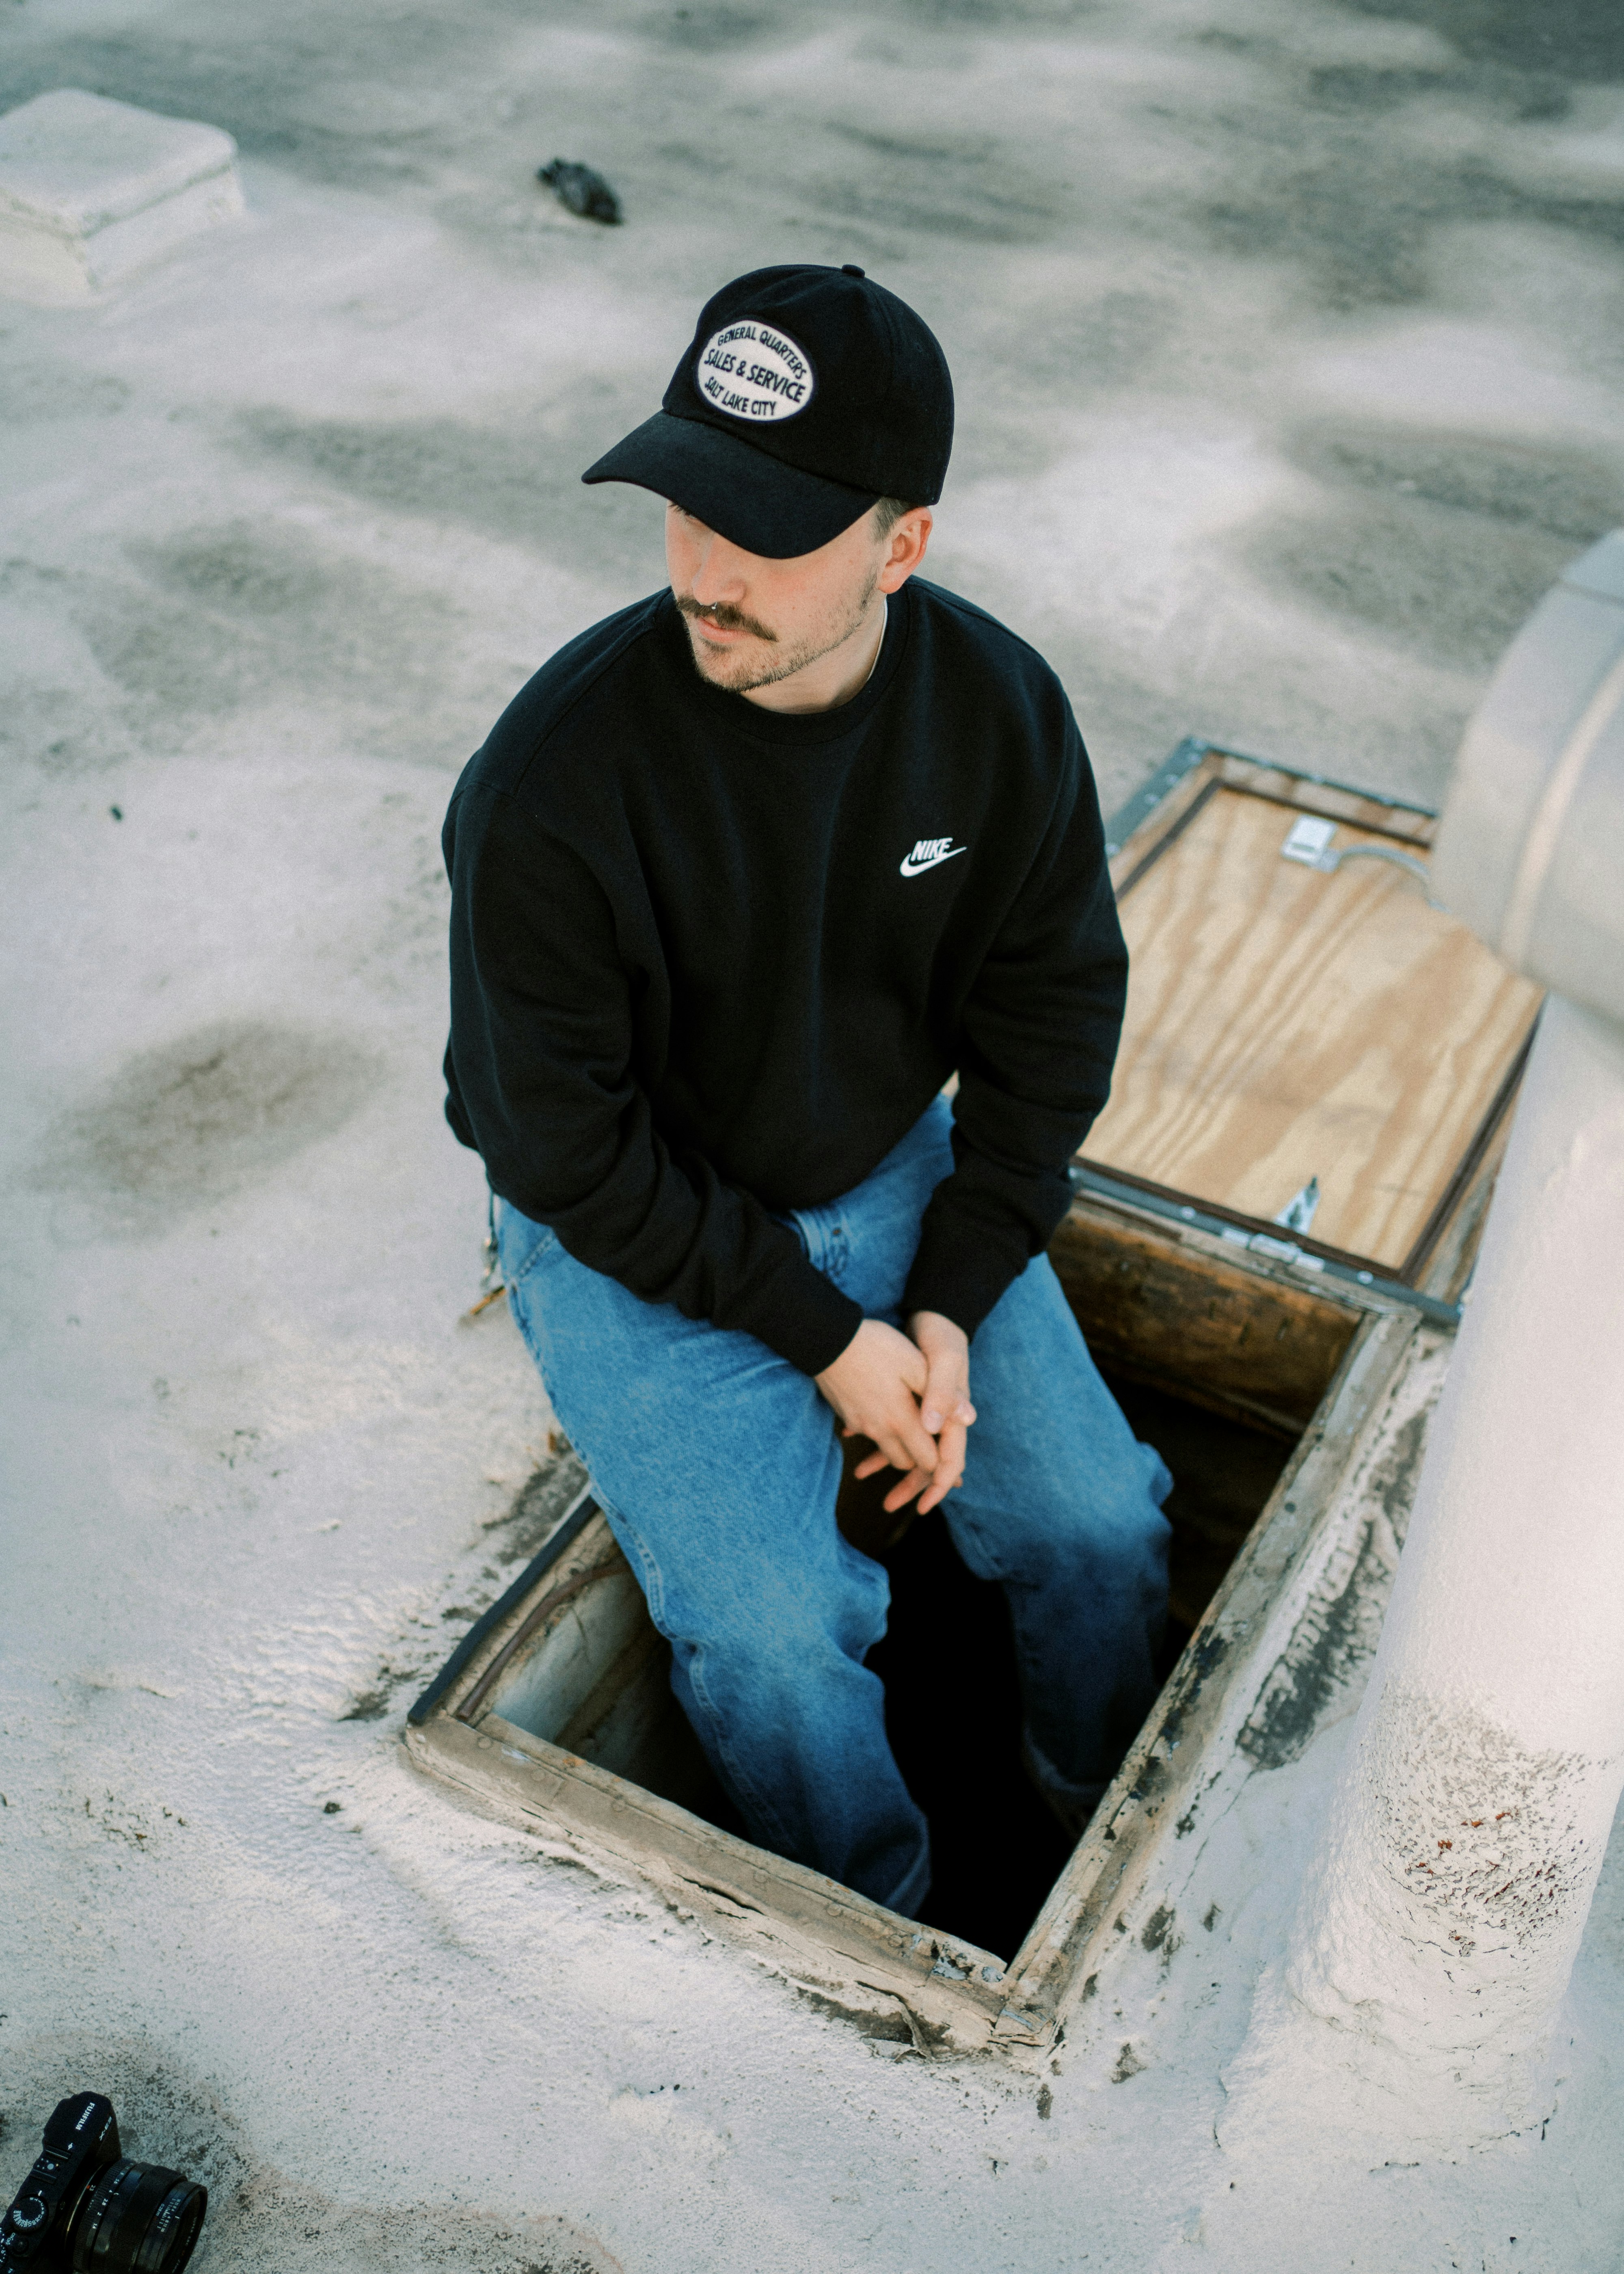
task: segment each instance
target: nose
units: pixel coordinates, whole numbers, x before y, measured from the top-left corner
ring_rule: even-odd
[[[742,572],[743,555],[726,539],[708,529],[699,541],[698,560],[690,587],[693,598],[702,606],[741,604],[746,590],[746,580]]]

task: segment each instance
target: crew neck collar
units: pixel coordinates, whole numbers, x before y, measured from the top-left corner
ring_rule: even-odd
[[[825,711],[784,713],[749,703],[744,697],[715,687],[701,676],[693,663],[686,625],[669,590],[663,597],[661,628],[689,696],[702,712],[733,735],[779,747],[805,748],[842,741],[865,723],[881,700],[898,667],[907,636],[913,605],[910,584],[906,584],[888,599],[885,629],[876,666],[865,685],[846,703]]]

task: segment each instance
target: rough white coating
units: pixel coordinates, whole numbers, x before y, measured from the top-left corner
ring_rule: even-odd
[[[576,471],[652,405],[712,284],[762,258],[855,259],[928,309],[959,378],[961,433],[934,565],[1032,636],[1064,670],[1112,800],[1192,728],[1426,797],[1500,644],[1624,474],[1613,239],[1560,204],[1562,149],[1612,117],[1513,115],[1547,64],[1465,52],[1425,21],[1271,0],[1002,10],[512,10],[29,0],[5,18],[6,102],[84,82],[237,137],[252,211],[90,309],[9,309],[0,328],[5,1035],[0,1137],[6,1609],[0,1671],[0,2188],[16,2178],[56,2093],[105,2081],[136,2152],[198,2167],[217,2189],[200,2274],[492,2274],[582,2263],[676,2274],[999,2274],[1177,2267],[1613,2270],[1624,2189],[1615,2143],[1624,1909],[1615,1856],[1581,1951],[1554,2120],[1467,2164],[1372,2171],[1330,2122],[1222,2145],[1225,2088],[1322,1814],[1355,1684],[1299,1758],[1245,1778],[1201,1857],[1175,1947],[1132,1938],[1100,2052],[1062,2050],[1042,2078],[896,2059],[579,1859],[466,1813],[403,1764],[395,1729],[415,1685],[533,1544],[522,1488],[547,1445],[535,1377],[500,1310],[460,1328],[477,1286],[481,1178],[439,1121],[445,902],[435,838],[455,771],[522,679],[563,638],[659,577],[653,501],[579,488]],[[598,163],[626,199],[624,230],[574,222],[530,178],[555,154]]]
[[[1618,1385],[1624,1361],[1624,1035],[1555,998],[1545,1007],[1452,1370],[1433,1423],[1410,1532],[1351,1754],[1299,1912],[1284,1983],[1301,2006],[1358,2041],[1357,2061],[1391,2087],[1412,2091],[1426,2137],[1465,2141],[1548,2112],[1549,2080],[1539,2070],[1578,1946],[1624,1777],[1624,1510],[1620,1482]]]

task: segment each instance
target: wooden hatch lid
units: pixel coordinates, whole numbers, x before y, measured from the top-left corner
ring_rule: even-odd
[[[1081,1157],[1109,1176],[1264,1232],[1275,1231],[1297,1201],[1288,1235],[1310,1252],[1413,1283],[1462,1188],[1508,1108],[1538,1016],[1541,990],[1510,971],[1460,922],[1430,903],[1424,869],[1435,824],[1426,811],[1195,742],[1130,809],[1135,825],[1111,862],[1132,964],[1126,1018],[1110,1101]]]

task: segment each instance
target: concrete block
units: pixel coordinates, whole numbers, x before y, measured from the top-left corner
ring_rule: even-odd
[[[153,113],[75,88],[49,92],[0,117],[0,295],[49,305],[86,299],[194,234],[240,215],[244,209],[234,139],[219,128]]]

